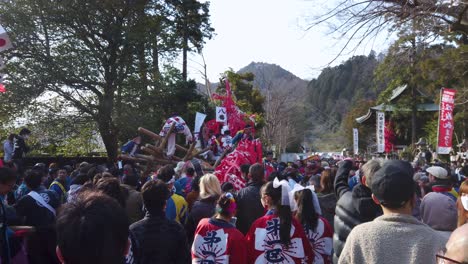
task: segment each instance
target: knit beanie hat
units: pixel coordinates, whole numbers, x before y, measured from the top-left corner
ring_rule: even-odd
[[[448,196],[441,193],[431,192],[425,196],[422,200],[420,208],[421,218],[423,222],[431,227],[436,230],[443,231],[452,231],[456,229],[457,225],[457,210],[456,203]]]

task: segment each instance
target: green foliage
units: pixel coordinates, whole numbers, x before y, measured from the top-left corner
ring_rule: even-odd
[[[235,102],[239,109],[248,115],[256,114],[256,128],[261,129],[264,124],[263,114],[264,114],[263,104],[265,101],[265,97],[261,94],[260,90],[252,85],[254,78],[254,74],[249,72],[245,73],[236,73],[231,70],[225,72],[225,76],[229,81]],[[225,94],[225,84],[224,79],[221,79],[218,87],[217,92],[221,94]]]
[[[437,144],[437,140],[438,130],[437,132],[438,126],[438,116],[439,115],[435,114],[432,119],[425,124],[423,129],[425,133],[425,137],[428,141],[428,144],[431,145],[433,150],[435,150]]]
[[[190,51],[194,50],[198,52],[202,49],[206,39],[210,39],[213,35],[214,29],[210,26],[209,19],[210,18],[209,11],[210,2],[202,2],[194,0],[166,0],[167,3],[174,8],[172,14],[174,17],[174,22],[176,29],[176,35],[183,36],[181,39],[181,45],[185,46]],[[185,38],[188,43],[183,43]],[[193,47],[188,46],[190,43]]]
[[[330,126],[331,130],[335,131],[340,128],[343,117],[352,106],[360,100],[374,99],[379,90],[371,90],[374,71],[377,66],[378,62],[373,53],[368,56],[356,56],[351,58],[338,66],[324,69],[317,79],[313,79],[309,84],[309,101],[316,111],[320,112],[323,117],[330,120],[336,120]]]
[[[193,81],[186,82],[179,71],[169,68],[162,74],[160,63],[162,59],[171,60],[180,50],[186,50],[185,38],[189,38],[193,45],[198,49],[202,48],[204,39],[211,36],[212,29],[209,25],[208,4],[185,5],[184,10],[196,17],[202,15],[201,20],[191,19],[180,20],[178,16],[180,5],[186,2],[144,0],[140,1],[112,0],[108,1],[74,0],[55,1],[17,0],[4,1],[0,7],[0,17],[2,24],[9,32],[15,48],[7,52],[8,93],[0,96],[0,121],[11,121],[26,114],[34,115],[35,111],[52,108],[45,101],[51,97],[59,97],[65,107],[58,110],[57,116],[66,116],[71,111],[77,116],[88,118],[94,122],[104,142],[109,158],[116,158],[119,141],[136,132],[136,127],[143,126],[154,128],[161,126],[161,122],[170,111],[179,111],[185,114],[189,103],[202,100],[194,94],[195,86]],[[190,29],[181,36],[179,24],[184,22],[184,27]]]

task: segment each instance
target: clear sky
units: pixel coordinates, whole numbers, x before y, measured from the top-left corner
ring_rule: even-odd
[[[296,75],[304,79],[311,79],[319,75],[322,68],[332,61],[339,52],[346,39],[338,39],[334,36],[326,35],[331,30],[325,25],[314,28],[306,32],[304,28],[313,16],[323,13],[327,7],[331,7],[334,1],[312,0],[210,0],[211,26],[215,28],[216,35],[206,43],[203,53],[207,64],[208,76],[211,82],[217,82],[220,74],[231,67],[236,71],[253,61],[277,64]],[[368,54],[373,49],[377,52],[385,51],[389,44],[385,41],[386,35],[359,47],[355,53],[342,55],[333,65],[340,63],[353,55]],[[202,61],[200,56],[192,53],[189,58],[189,77],[201,82],[203,77],[197,72],[203,68],[196,63]]]

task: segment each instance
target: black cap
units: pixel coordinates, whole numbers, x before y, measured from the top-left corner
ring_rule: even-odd
[[[415,183],[413,180],[413,169],[410,163],[408,162],[397,160],[391,160],[393,161],[388,161],[374,174],[372,183],[371,190],[374,195],[380,202],[383,206],[391,208],[400,208],[415,195]]]

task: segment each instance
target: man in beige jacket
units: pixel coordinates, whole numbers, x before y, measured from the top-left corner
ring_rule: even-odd
[[[339,264],[354,263],[358,264],[363,263],[369,264],[376,263],[382,264],[407,263],[436,263],[435,254],[444,247],[444,239],[432,229],[412,216],[412,211],[415,201],[415,183],[413,179],[413,171],[411,166],[408,162],[400,161],[388,161],[375,173],[371,188],[373,200],[380,205],[383,211],[383,215],[370,222],[356,226],[351,232],[347,239],[345,246],[339,259]]]

